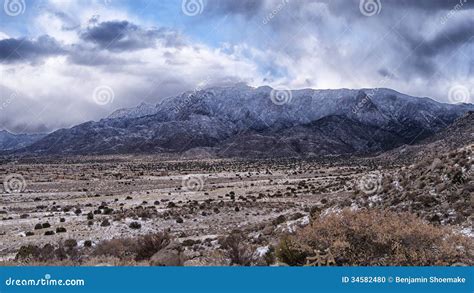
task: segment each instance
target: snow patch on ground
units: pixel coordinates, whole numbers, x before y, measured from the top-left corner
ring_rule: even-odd
[[[468,237],[473,238],[474,238],[474,232],[472,228],[473,227],[467,227],[465,228],[464,228],[460,230],[461,234],[462,234]]]
[[[298,227],[303,227],[309,224],[310,223],[310,219],[308,215],[306,216],[305,216],[295,220],[286,222],[277,226],[277,229],[283,232],[287,232],[291,233],[295,232]]]
[[[351,212],[352,211],[356,211],[360,209],[358,205],[356,204],[358,203],[353,202],[350,207]]]
[[[258,247],[255,252],[256,256],[261,257],[265,256],[269,251],[270,249],[268,245],[266,246]]]
[[[337,214],[341,212],[342,211],[339,207],[335,206],[328,208],[324,210],[321,212],[320,217],[324,217],[332,214]]]

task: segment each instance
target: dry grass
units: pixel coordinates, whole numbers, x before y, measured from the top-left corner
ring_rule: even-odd
[[[290,265],[304,265],[308,256],[314,256],[319,251],[330,251],[337,265],[354,265],[367,266],[380,265],[413,266],[452,265],[456,263],[473,264],[473,253],[474,247],[472,239],[458,235],[446,227],[433,226],[408,213],[398,213],[374,210],[368,211],[357,211],[343,210],[342,212],[315,219],[312,224],[300,230],[294,235],[287,236],[282,239],[277,250],[277,255],[280,260]]]
[[[140,263],[148,260],[157,252],[165,247],[170,243],[171,239],[169,235],[165,233],[156,233],[142,236],[135,238],[120,238],[101,241],[95,247],[89,248],[84,247],[80,248],[76,246],[78,243],[71,239],[63,243],[59,243],[55,246],[51,244],[47,244],[43,246],[31,245],[22,246],[18,252],[12,264],[17,265],[140,265]],[[5,261],[2,265],[8,265]]]
[[[107,240],[98,243],[91,255],[99,256],[115,257],[119,259],[140,261],[149,259],[154,254],[165,247],[170,243],[170,236],[165,233],[158,233],[141,236],[137,238],[122,238]]]
[[[88,257],[80,262],[71,260],[45,260],[41,261],[37,260],[23,261],[15,261],[13,260],[0,262],[0,266],[79,266],[77,265],[84,266],[147,266],[149,265],[148,261],[141,261],[127,260],[121,259],[114,257],[92,256],[94,257]]]

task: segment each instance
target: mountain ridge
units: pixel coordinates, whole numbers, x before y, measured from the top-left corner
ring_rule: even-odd
[[[42,133],[29,134],[23,133],[15,134],[10,132],[6,130],[0,130],[0,150],[16,150],[27,146],[32,144],[47,135]]]
[[[185,152],[194,148],[211,148],[212,153],[224,155],[228,149],[248,149],[243,140],[244,135],[259,135],[274,142],[300,139],[306,137],[314,148],[305,147],[302,143],[295,143],[296,148],[305,154],[326,155],[328,149],[335,148],[329,153],[361,153],[381,151],[422,139],[434,134],[444,128],[467,111],[474,110],[474,105],[459,105],[443,104],[427,98],[418,98],[403,94],[390,89],[361,89],[319,90],[305,89],[290,91],[279,91],[266,86],[254,88],[240,84],[229,87],[217,87],[183,93],[174,97],[169,97],[154,105],[142,103],[138,107],[118,110],[107,117],[96,122],[88,122],[66,129],[55,131],[44,138],[21,150],[21,152],[41,154],[99,154]],[[269,155],[268,150],[262,150],[256,141],[253,149],[248,152],[256,155]],[[284,103],[273,98],[282,93]],[[329,120],[329,124],[319,125],[310,124]],[[326,117],[340,117],[331,119],[319,120]],[[346,141],[346,146],[342,143],[334,143],[338,141]],[[236,154],[246,155],[237,150]]]

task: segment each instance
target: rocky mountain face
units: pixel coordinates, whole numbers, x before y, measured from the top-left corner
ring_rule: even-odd
[[[474,144],[474,111],[469,111],[457,119],[451,124],[434,135],[428,137],[412,145],[405,145],[394,149],[380,155],[383,160],[393,161],[396,164],[410,164],[416,161],[427,159],[432,159],[442,154],[457,150],[468,145]]]
[[[112,119],[121,118],[135,118],[155,114],[157,111],[156,105],[153,105],[145,103],[142,103],[136,107],[121,109],[115,111],[106,118]]]
[[[363,154],[391,149],[403,144],[410,144],[433,135],[445,128],[469,110],[474,110],[473,104],[452,105],[439,103],[430,99],[408,96],[389,89],[335,90],[317,90],[307,89],[281,92],[268,87],[253,88],[240,84],[229,87],[220,87],[185,93],[175,97],[168,98],[155,105],[142,104],[135,108],[118,110],[107,118],[97,122],[88,122],[71,128],[56,131],[25,148],[20,152],[40,154],[90,154],[184,152],[204,151],[212,156],[265,156]]]
[[[45,136],[45,134],[14,134],[9,132],[5,130],[0,130],[0,150],[4,150],[6,151],[10,150],[14,150],[22,148],[32,144]]]
[[[455,121],[455,122],[436,134],[424,140],[423,143],[427,144],[430,143],[445,144],[447,149],[451,150],[465,146],[465,145],[474,143],[474,111],[469,111]]]
[[[462,234],[473,237],[474,211],[473,199],[474,191],[474,112],[470,111],[459,118],[453,123],[441,131],[413,145],[407,145],[388,151],[375,158],[369,172],[356,181],[353,187],[354,195],[350,200],[345,199],[337,200],[334,208],[339,209],[347,208],[356,209],[360,208],[389,210],[397,212],[411,212],[424,219],[437,225],[455,225]],[[380,168],[380,166],[397,166],[393,168]]]

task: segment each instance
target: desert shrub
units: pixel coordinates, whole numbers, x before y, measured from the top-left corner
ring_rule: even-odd
[[[157,233],[138,237],[136,238],[120,238],[102,241],[97,244],[92,254],[96,256],[106,256],[115,257],[119,259],[127,259],[142,260],[149,259],[154,254],[166,246],[170,243],[170,238],[168,234],[164,233]]]
[[[101,222],[100,226],[102,227],[106,227],[111,225],[110,224],[109,220],[105,219]]]
[[[119,238],[115,239],[105,240],[98,243],[94,249],[92,255],[97,256],[104,256],[115,257],[121,259],[130,258],[130,259],[134,257],[134,252],[136,248],[136,242],[130,238]]]
[[[24,245],[26,246],[21,246],[15,257],[15,260],[21,260],[25,261],[38,258],[39,254],[40,256],[41,251],[40,247],[39,247],[35,245]]]
[[[226,255],[230,260],[232,265],[250,266],[252,263],[252,257],[253,253],[250,247],[244,243],[245,238],[242,232],[238,230],[234,230],[227,236],[220,239],[219,238],[219,242],[222,248],[226,251]]]
[[[61,243],[57,248],[51,244],[47,244],[42,247],[35,245],[29,245],[21,246],[15,257],[15,260],[21,263],[42,262],[51,262],[60,261],[68,259],[76,260],[76,256],[78,255],[78,251],[73,247],[69,247],[66,251]]]
[[[71,249],[77,246],[78,244],[76,240],[74,239],[66,239],[64,242],[64,246],[69,249]]]
[[[337,265],[399,265],[403,266],[412,265],[424,266],[439,265],[451,265],[459,262],[467,264],[473,264],[473,252],[474,246],[472,240],[457,234],[445,227],[434,226],[427,223],[412,214],[376,210],[366,211],[356,211],[344,210],[338,213],[315,219],[312,224],[298,231],[294,234],[282,238],[277,249],[277,256],[279,260],[290,265],[303,265],[308,256],[314,255],[315,251],[329,250],[334,257]]]
[[[288,236],[284,236],[281,240],[277,249],[276,255],[279,260],[289,265],[293,266],[300,265],[304,265],[309,249],[300,249],[298,242],[293,239],[293,238]]]
[[[272,223],[275,225],[278,225],[283,223],[287,220],[286,219],[285,215],[281,215],[279,216],[275,219],[274,219]]]
[[[142,260],[149,259],[154,254],[165,247],[170,243],[170,236],[165,233],[158,233],[154,234],[151,234],[140,237],[137,247],[135,260],[140,261],[138,260]]]
[[[129,225],[130,228],[133,229],[139,229],[141,228],[141,224],[138,222],[131,222]]]
[[[67,232],[66,228],[62,227],[57,227],[56,229],[56,233],[63,233]]]

